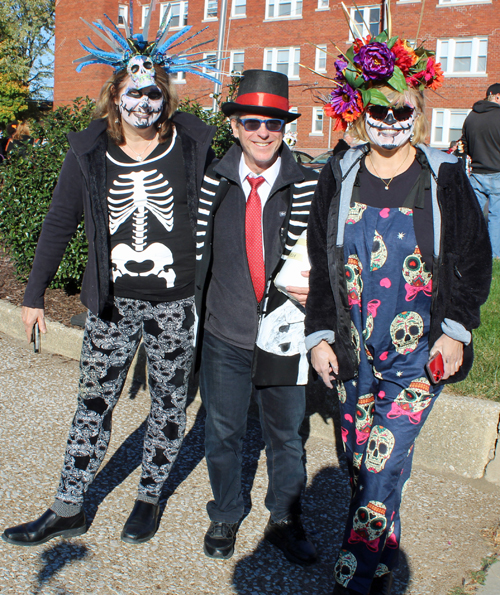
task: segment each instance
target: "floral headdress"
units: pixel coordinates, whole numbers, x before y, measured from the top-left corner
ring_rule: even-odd
[[[385,84],[401,94],[411,88],[421,91],[427,88],[436,89],[442,84],[443,74],[439,63],[435,62],[434,52],[425,49],[421,46],[414,50],[407,40],[397,37],[389,37],[388,32],[384,31],[375,37],[357,38],[351,47],[335,61],[336,76],[331,80],[336,86],[326,98],[324,110],[326,115],[336,119],[334,130],[344,130],[361,115],[365,107],[370,104],[389,106],[390,100],[377,88]]]
[[[208,74],[207,70],[216,73],[220,72],[204,57],[202,52],[190,53],[194,49],[212,42],[212,40],[199,43],[179,53],[171,53],[174,48],[191,39],[206,29],[206,27],[181,41],[177,41],[190,30],[192,26],[186,26],[173,34],[169,34],[170,23],[173,15],[169,4],[166,8],[163,18],[153,42],[147,40],[151,15],[154,9],[156,0],[151,1],[142,34],[133,34],[133,1],[130,0],[129,9],[130,21],[124,20],[125,37],[106,14],[104,15],[113,28],[108,27],[100,20],[89,23],[82,18],[83,22],[111,48],[112,52],[100,49],[88,38],[91,48],[79,41],[79,43],[88,54],[74,61],[79,64],[76,69],[79,73],[83,67],[92,64],[105,64],[113,67],[117,71],[127,67],[132,77],[145,82],[151,82],[154,77],[153,64],[158,64],[169,74],[174,74],[178,72],[189,72],[206,78],[214,82],[219,82],[216,78]],[[147,75],[148,70],[152,72]]]

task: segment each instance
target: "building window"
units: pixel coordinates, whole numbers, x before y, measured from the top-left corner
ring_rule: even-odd
[[[266,18],[272,19],[275,18],[302,17],[302,0],[266,0]]]
[[[431,145],[440,148],[448,148],[451,142],[460,139],[462,135],[462,131],[463,123],[470,110],[443,109],[433,109],[431,133]]]
[[[300,48],[291,47],[289,48],[269,48],[265,49],[264,54],[265,58],[264,63],[264,69],[280,72],[288,76],[289,79],[299,79]]]
[[[244,63],[245,51],[234,50],[236,51],[231,51],[230,56],[230,73],[241,73],[244,69]]]
[[[486,73],[487,50],[488,41],[486,37],[483,38],[454,39],[440,40],[437,41],[436,57],[442,68],[445,75],[462,76],[479,75]]]
[[[209,53],[204,53],[204,61],[215,67],[216,66],[217,58],[216,52],[211,52]],[[212,74],[213,76],[213,71],[209,70],[204,67],[203,70],[204,73]]]
[[[318,6],[317,10],[325,10],[329,8],[329,0],[318,0]]]
[[[182,84],[186,83],[186,73],[184,72],[179,72],[171,74],[171,78],[172,82],[178,84]]]
[[[323,123],[324,113],[323,108],[319,107],[314,107],[312,114],[312,126],[311,135],[323,135]]]
[[[379,34],[380,32],[381,10],[379,6],[368,6],[357,9],[351,8],[350,12],[351,20],[351,30],[349,39],[353,41],[353,32],[355,37],[365,37],[370,34],[373,37]]]
[[[439,0],[439,5],[446,5],[463,4],[461,5],[468,4],[492,3],[490,2],[493,0]]]
[[[233,0],[232,5],[232,15],[230,16],[237,17],[245,17],[246,15],[246,0]]]
[[[205,0],[205,20],[210,20],[217,19],[218,4],[218,0]]]
[[[326,72],[327,45],[326,44],[322,45],[318,45],[316,48],[315,63],[315,70],[318,72]]]
[[[293,120],[295,121],[286,124],[285,129],[285,133],[296,134],[297,132],[297,120]],[[297,113],[298,111],[297,107],[293,107],[289,109],[290,114],[291,113]]]
[[[144,29],[144,27],[149,11],[149,5],[147,5],[142,6],[142,17],[141,28]]]
[[[188,21],[188,2],[189,1],[185,0],[180,2],[166,3],[161,4],[160,21],[161,22],[170,5],[170,15],[166,18],[170,18],[170,28],[173,29],[180,28],[186,26]]]
[[[128,6],[126,5],[119,5],[118,10],[118,27],[122,28],[123,27],[125,26],[125,22],[129,23],[128,22]]]

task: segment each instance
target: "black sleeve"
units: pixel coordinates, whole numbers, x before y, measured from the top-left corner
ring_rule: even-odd
[[[327,163],[321,173],[312,202],[308,225],[307,239],[309,259],[311,264],[309,283],[310,289],[306,304],[305,332],[306,336],[318,331],[327,330],[336,330],[336,316],[334,300],[330,284],[327,247],[328,218],[330,205],[335,192],[335,181],[331,165]]]
[[[474,191],[463,168],[458,164],[442,164],[454,169],[449,177],[454,181],[443,189],[445,201],[443,209],[445,235],[443,243],[443,257],[448,260],[448,265],[451,269],[449,294],[450,298],[445,308],[444,316],[460,323],[468,330],[476,328],[480,325],[480,306],[488,299],[492,270],[492,251],[485,220]]]
[[[83,214],[83,191],[84,183],[80,168],[71,149],[67,154],[62,167],[49,210],[43,224],[36,251],[32,269],[24,296],[23,305],[32,308],[44,308],[44,294],[56,273],[66,248],[78,226]]]

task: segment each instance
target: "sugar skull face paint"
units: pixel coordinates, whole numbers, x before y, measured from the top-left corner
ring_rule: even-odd
[[[368,109],[365,114],[365,126],[370,142],[387,150],[393,150],[403,145],[409,140],[413,130],[416,117],[414,110],[406,119],[401,119],[402,115],[399,112],[396,119],[393,109],[389,107],[386,117],[382,120],[370,114]],[[411,108],[414,106],[405,106],[398,109],[402,110],[407,107]]]
[[[161,90],[155,86],[150,86],[139,89],[133,86],[128,86],[120,96],[119,110],[122,116],[123,120],[133,127],[142,129],[147,128],[154,124],[160,116],[163,110],[164,100]]]
[[[155,85],[155,72],[153,62],[150,57],[144,56],[134,56],[128,63],[127,70],[132,80],[132,82],[136,88],[142,88]]]

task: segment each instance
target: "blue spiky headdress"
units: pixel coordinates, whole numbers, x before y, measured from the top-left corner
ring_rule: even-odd
[[[100,20],[89,23],[82,19],[113,51],[105,51],[99,48],[88,38],[91,47],[86,46],[80,40],[79,43],[88,54],[74,61],[79,64],[76,69],[79,73],[83,67],[92,64],[105,64],[113,67],[116,71],[127,68],[134,82],[138,86],[142,87],[152,83],[154,78],[154,71],[153,64],[158,64],[169,74],[174,74],[178,72],[186,72],[198,75],[215,82],[220,82],[214,77],[210,75],[205,71],[220,72],[204,57],[202,52],[191,53],[193,50],[214,40],[199,43],[179,53],[170,53],[174,48],[188,41],[206,29],[207,27],[178,42],[181,37],[190,31],[191,26],[186,26],[169,36],[169,31],[172,15],[169,4],[166,9],[160,26],[153,42],[147,40],[150,21],[155,5],[156,0],[151,1],[142,34],[133,34],[133,1],[130,0],[129,9],[130,21],[124,20],[125,37],[107,15],[104,15],[111,24],[112,28],[108,27]]]

